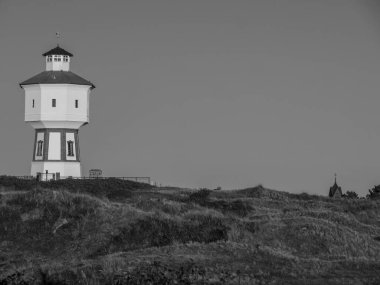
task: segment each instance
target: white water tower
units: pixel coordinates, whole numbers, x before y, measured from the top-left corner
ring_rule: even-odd
[[[46,70],[19,84],[25,90],[25,122],[28,122],[35,130],[35,134],[33,152],[33,157],[31,165],[31,175],[35,176],[40,173],[53,173],[57,177],[79,177],[82,175],[81,170],[79,144],[79,128],[89,122],[89,105],[90,93],[95,87],[91,82],[81,77],[70,71],[70,63],[73,55],[57,45],[58,46],[43,54],[46,64]]]

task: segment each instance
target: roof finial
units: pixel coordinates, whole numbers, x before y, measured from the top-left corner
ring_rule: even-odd
[[[57,44],[58,48],[59,47],[59,43],[60,33],[58,32],[56,32]]]
[[[334,173],[335,181],[335,185],[336,183],[336,179],[337,175],[338,174]]]

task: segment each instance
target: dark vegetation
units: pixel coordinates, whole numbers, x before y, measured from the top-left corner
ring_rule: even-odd
[[[353,199],[358,199],[359,197],[357,193],[353,191],[347,191],[344,195],[343,193],[343,197]]]
[[[174,188],[157,188],[149,185],[115,179],[97,180],[65,180],[50,182],[40,182],[16,179],[2,176],[0,180],[0,284],[217,284],[380,284],[380,199],[372,199],[377,191],[375,186],[367,199],[356,199],[356,195],[347,193],[348,199],[336,199],[306,194],[293,194],[266,189],[262,186],[234,191],[211,190],[207,189],[193,190]]]
[[[149,190],[153,188],[152,186],[148,184],[114,178],[102,179],[91,179],[83,180],[69,179],[44,182],[39,182],[35,180],[26,180],[8,176],[0,176],[0,187],[2,186],[16,191],[21,190],[23,191],[36,189],[36,187],[46,189],[52,189],[56,190],[60,189],[64,189],[71,192],[85,193],[102,198],[107,198],[111,200],[117,200],[131,197],[133,191]]]
[[[378,186],[375,186],[371,189],[369,191],[369,195],[368,193],[367,198],[372,199],[380,199],[380,185],[376,185]]]

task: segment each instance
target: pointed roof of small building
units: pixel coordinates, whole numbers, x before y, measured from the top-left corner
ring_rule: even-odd
[[[343,193],[342,192],[340,185],[339,187],[336,181],[336,173],[335,175],[335,181],[333,186],[331,187],[330,188],[329,193],[329,197],[341,197]]]
[[[58,46],[44,53],[43,56],[54,55],[64,55],[68,56],[73,57],[73,56],[74,55],[69,52],[65,50],[58,45],[56,45]]]

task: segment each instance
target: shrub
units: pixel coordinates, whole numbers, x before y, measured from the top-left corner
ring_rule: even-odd
[[[16,190],[30,190],[34,188],[37,184],[37,181],[35,180],[20,179],[16,177],[8,176],[2,175],[4,176],[0,176],[0,185],[7,187],[12,187]]]
[[[253,233],[257,232],[258,226],[253,222],[238,222],[240,223],[236,223],[232,224],[228,232],[228,240],[230,241],[242,243],[246,243],[250,242],[255,241]]]
[[[106,197],[112,200],[118,200],[125,198],[129,198],[134,190],[147,190],[152,189],[152,186],[148,184],[115,178],[101,179],[66,179],[51,181],[41,181],[21,179],[9,176],[0,176],[0,185],[7,187],[12,187],[16,190],[31,190],[37,187],[49,189],[65,189],[74,192],[79,192],[91,194],[100,197]]]
[[[18,210],[11,207],[6,206],[4,207],[0,207],[0,238],[4,240],[6,236],[12,236],[12,233],[17,230],[20,219],[19,212]]]
[[[182,243],[193,242],[209,243],[221,240],[227,240],[228,227],[223,222],[222,218],[197,213],[185,215],[184,219],[174,219],[159,215],[155,216],[147,215],[139,217],[127,225],[122,225],[115,229],[107,239],[109,241],[104,241],[92,251],[88,254],[91,257],[119,251],[126,251],[144,248],[165,246],[170,245],[176,242]]]
[[[347,191],[347,193],[346,193],[349,198],[355,198],[355,199],[359,198],[358,194],[354,191]]]
[[[376,185],[378,186],[375,186],[371,189],[369,189],[369,193],[366,197],[369,199],[380,199],[380,185]]]
[[[196,198],[190,198],[190,202],[191,201],[195,202],[203,207],[205,207],[215,209],[220,211],[223,213],[230,213],[235,214],[242,217],[247,216],[252,210],[253,212],[253,207],[250,205],[248,201],[240,200],[241,199],[230,200],[232,199],[224,200],[226,199],[211,200],[211,201],[206,198],[198,198],[198,197],[206,194],[197,194],[198,192],[196,193],[192,193],[196,195]]]
[[[218,217],[213,216],[200,213],[190,213],[185,216],[185,220],[183,223],[182,234],[178,240],[184,242],[194,241],[195,242],[203,242],[208,243],[217,241],[222,240],[227,240],[228,236],[228,227],[223,223],[223,219]]]
[[[358,199],[359,197],[357,193],[353,191],[347,191],[346,194],[343,195],[343,197],[351,199]]]
[[[205,205],[205,206],[214,208],[218,210],[220,210],[224,213],[229,212],[243,217],[248,215],[253,209],[250,204],[246,201],[238,200],[228,201],[222,200],[218,200],[216,201],[211,201]]]
[[[193,193],[192,192],[189,196],[189,199],[192,201],[203,201],[207,199],[208,199],[209,195],[211,194],[211,190],[210,190],[206,188],[203,188],[198,191]]]

